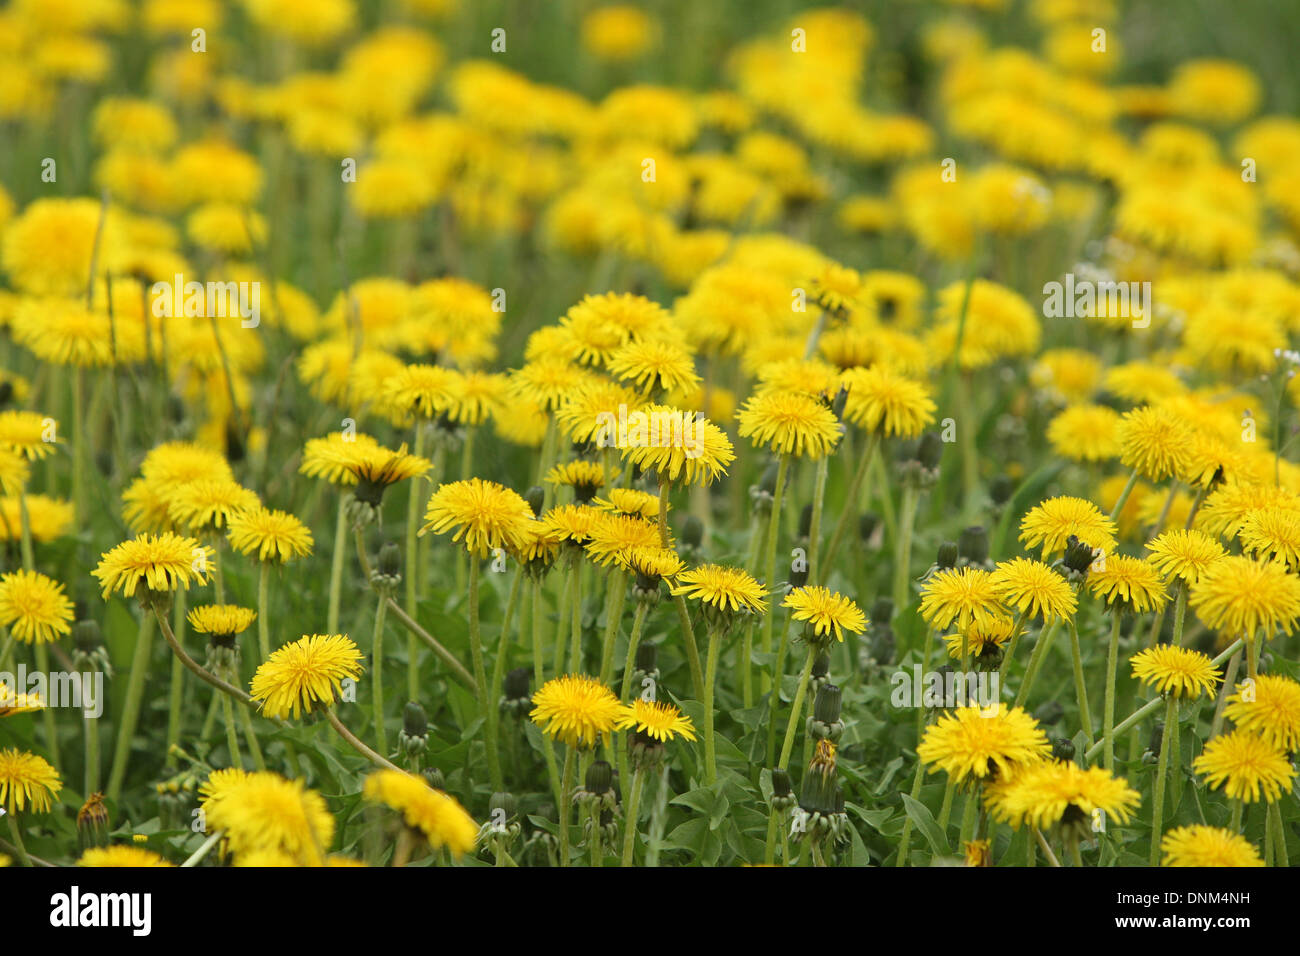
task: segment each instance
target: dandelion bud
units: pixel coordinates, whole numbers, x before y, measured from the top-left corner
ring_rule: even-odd
[[[440,791],[445,789],[445,779],[443,773],[437,767],[428,767],[421,772],[429,786]]]
[[[428,726],[427,716],[422,706],[417,702],[411,701],[406,704],[403,713],[403,732],[412,737],[418,737],[427,736]]]
[[[984,566],[989,560],[989,540],[987,531],[981,524],[965,528],[959,537],[958,548],[960,558],[966,565]]]
[[[990,498],[995,507],[1001,508],[1009,501],[1014,491],[1014,482],[1007,474],[999,474],[992,479],[989,486],[989,492]]]
[[[815,699],[813,713],[807,728],[809,735],[815,739],[837,741],[845,727],[840,719],[841,699],[841,691],[837,686],[827,683],[819,687]]]
[[[808,579],[808,567],[806,562],[803,562],[791,568],[789,575],[789,583],[792,588],[800,588],[806,586]]]
[[[641,643],[637,649],[635,659],[636,670],[647,675],[657,672],[657,645],[650,643]]]
[[[428,726],[427,715],[419,703],[411,701],[406,704],[403,713],[403,727],[398,736],[399,748],[403,755],[412,759],[419,757],[427,749],[428,739]]]
[[[1073,579],[1082,579],[1087,573],[1095,558],[1094,548],[1080,541],[1076,536],[1072,535],[1068,539],[1062,562],[1067,572],[1067,577]]]
[[[506,792],[497,792],[492,794],[489,803],[489,819],[501,819],[505,822],[509,822],[516,816],[517,808],[517,801],[513,794]]]
[[[545,492],[543,488],[539,486],[532,486],[525,492],[523,496],[532,510],[535,516],[540,516],[543,509],[545,497]]]
[[[784,768],[774,768],[771,777],[772,790],[771,805],[773,809],[779,812],[790,809],[795,803],[789,773]]]
[[[921,436],[916,452],[916,459],[926,471],[934,471],[938,468],[943,452],[943,444],[939,435],[931,430]]]
[[[958,544],[956,542],[946,541],[940,544],[937,552],[936,563],[937,568],[941,570],[947,570],[955,567],[959,556]]]
[[[532,672],[526,666],[509,671],[503,680],[503,696],[500,702],[500,709],[518,719],[522,718],[531,706],[530,682]]]
[[[1072,742],[1065,738],[1055,738],[1052,743],[1052,759],[1060,761],[1070,761],[1074,759],[1075,753],[1075,748]]]
[[[813,688],[819,688],[829,680],[830,657],[826,650],[821,650],[815,659],[810,677],[810,683]]]
[[[798,537],[807,539],[811,531],[812,509],[811,503],[804,505],[801,510],[798,527]]]
[[[391,577],[399,577],[402,569],[401,560],[401,551],[398,545],[392,542],[387,542],[381,548],[378,555],[377,565],[380,574]]]
[[[587,771],[585,778],[585,789],[594,794],[602,794],[611,789],[613,777],[613,768],[607,761],[599,760],[593,762]]]

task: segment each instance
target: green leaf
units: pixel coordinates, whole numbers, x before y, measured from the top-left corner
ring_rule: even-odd
[[[900,794],[901,798],[908,816],[919,831],[925,838],[935,855],[942,856],[947,852],[947,843],[932,814],[925,806],[906,794]]]

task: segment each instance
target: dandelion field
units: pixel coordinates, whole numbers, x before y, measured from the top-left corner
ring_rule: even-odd
[[[815,5],[786,2],[507,3],[454,0],[7,0],[0,17],[0,864],[17,867],[1147,867],[1285,867],[1299,851],[1300,391],[1300,124],[1292,54],[1300,28],[1268,4],[1155,6],[1098,0],[1003,0]]]

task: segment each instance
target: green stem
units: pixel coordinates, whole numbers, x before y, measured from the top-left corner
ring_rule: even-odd
[[[600,682],[608,686],[612,678],[614,652],[627,590],[627,572],[621,569],[617,569],[611,574],[607,591],[606,616],[606,626],[602,644],[602,652],[600,672]]]
[[[239,747],[237,730],[231,698],[225,695],[220,695],[223,711],[223,719],[226,731],[227,744],[230,755],[230,766],[236,769],[243,770],[243,764]]]
[[[561,784],[560,805],[557,809],[559,822],[559,866],[567,868],[569,861],[569,828],[570,810],[575,751],[573,747],[566,745],[566,753],[561,778]]]
[[[474,672],[478,694],[479,713],[485,718],[485,740],[490,778],[494,792],[504,789],[497,748],[497,709],[488,689],[481,636],[479,614],[479,592],[480,562],[478,556],[471,554],[469,558],[468,593],[469,615],[469,630]]]
[[[1055,619],[1041,630],[1031,655],[1026,675],[1023,681],[1015,699],[1015,706],[1021,706],[1027,701],[1028,695],[1051,645],[1059,619]]]
[[[644,786],[644,771],[639,765],[633,772],[631,787],[625,811],[624,836],[621,863],[622,867],[631,867],[634,863],[634,854],[636,838],[638,827],[638,814]]]
[[[1177,698],[1171,694],[1167,702],[1166,717],[1160,750],[1154,795],[1149,866],[1157,866],[1159,862],[1162,831],[1165,793],[1173,732],[1177,719]]]
[[[790,464],[790,455],[782,455],[779,462],[765,547],[764,574],[764,585],[771,599],[775,599],[776,554],[783,508],[783,497]],[[764,618],[761,649],[765,655],[771,655],[774,614],[768,613]],[[771,686],[772,676],[764,674],[762,690],[766,692]]]
[[[860,490],[865,477],[869,470],[874,453],[879,443],[879,437],[873,433],[868,437],[848,489],[843,507],[825,553],[824,561],[829,567],[834,560],[847,529],[857,523]]]
[[[383,678],[384,658],[384,631],[387,603],[384,594],[380,593],[375,614],[372,642],[372,689],[373,719],[379,751],[386,755],[389,751],[385,723]]]
[[[271,653],[270,646],[268,609],[270,562],[261,562],[259,569],[258,598],[258,642],[261,661],[265,662]]]
[[[714,695],[717,670],[720,648],[724,635],[721,631],[710,628],[707,635],[708,645],[704,692],[705,784],[711,786],[717,779],[716,761]]]
[[[1080,642],[1078,634],[1076,622],[1072,619],[1070,624],[1072,657],[1077,704],[1079,709],[1081,723],[1089,748],[1094,743],[1094,737],[1086,685],[1082,663]]]
[[[25,867],[32,867],[32,862],[27,851],[20,832],[16,822],[16,814],[8,812],[7,817],[9,830],[12,837],[15,848],[18,853],[21,865]]]
[[[901,614],[910,605],[910,567],[913,532],[916,510],[916,486],[910,481],[904,481],[900,506],[900,529],[895,544],[895,557],[893,595],[896,612]]]
[[[830,455],[826,455],[819,460],[815,469],[813,500],[809,529],[807,567],[809,584],[816,584],[821,582],[819,563],[821,530]]]
[[[679,594],[674,596],[674,601],[685,640],[688,663],[690,668],[693,688],[698,700],[702,697],[704,682],[703,670],[701,664],[698,647],[689,613],[683,597]]]
[[[413,619],[417,618],[417,605],[420,582],[420,554],[418,532],[420,515],[419,502],[421,484],[419,477],[409,481],[405,534],[405,612]],[[417,636],[410,632],[407,639],[408,649],[408,700],[418,700],[419,678]],[[422,421],[416,421],[413,455],[423,456],[427,424]]]
[[[1114,770],[1115,707],[1118,648],[1120,625],[1120,619],[1118,613],[1113,613],[1108,647],[1103,724],[1103,765],[1109,772]]]
[[[1137,482],[1139,476],[1137,468],[1134,468],[1129,477],[1126,484],[1120,494],[1110,514],[1111,521],[1116,521],[1121,513]]]
[[[809,680],[817,652],[816,645],[810,643],[791,707],[791,711],[777,766],[781,769],[786,769],[792,752],[796,733],[808,687]]]
[[[146,614],[139,622],[138,633],[129,676],[124,708],[118,728],[113,763],[108,785],[107,798],[115,803],[119,798],[125,777],[133,737],[138,719],[153,643],[154,615]]]
[[[341,601],[341,582],[343,574],[347,527],[346,504],[348,493],[340,489],[331,567],[326,630],[330,634],[338,633]]]

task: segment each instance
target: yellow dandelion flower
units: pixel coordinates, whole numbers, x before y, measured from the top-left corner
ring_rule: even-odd
[[[30,461],[42,459],[54,452],[57,444],[58,424],[54,419],[36,412],[11,410],[0,411],[0,446],[21,455]]]
[[[994,618],[1003,616],[997,593],[993,587],[991,572],[973,568],[954,568],[938,571],[927,578],[921,589],[920,613],[927,624],[941,632],[955,623],[959,630],[965,630],[975,623],[985,623]]]
[[[313,542],[311,533],[299,518],[285,511],[268,509],[261,505],[233,515],[229,520],[228,535],[231,545],[237,552],[248,555],[255,554],[259,561],[283,563],[311,554]]]
[[[394,770],[382,769],[367,776],[363,789],[366,798],[383,804],[402,813],[405,823],[423,833],[431,848],[435,850],[445,848],[458,857],[471,851],[476,841],[479,828],[473,819],[454,798],[429,786],[422,780],[410,774]]]
[[[226,637],[236,635],[247,629],[257,617],[256,611],[235,605],[200,605],[190,610],[186,619],[197,633]]]
[[[76,865],[84,867],[107,868],[143,868],[170,867],[175,866],[155,852],[143,848],[127,845],[119,845],[106,847],[87,849],[77,861]]]
[[[1228,797],[1248,803],[1276,801],[1291,790],[1296,771],[1283,751],[1261,736],[1241,729],[1212,738],[1192,764],[1195,772],[1203,776],[1211,787],[1222,789]]]
[[[585,549],[593,563],[603,567],[612,564],[622,565],[634,551],[661,548],[661,536],[657,525],[639,517],[613,515],[598,511],[591,525]]]
[[[73,604],[66,594],[63,585],[37,572],[21,570],[0,576],[0,624],[10,628],[14,637],[25,643],[46,644],[70,633],[73,616]]]
[[[138,588],[153,592],[168,592],[179,589],[187,589],[191,582],[206,583],[207,568],[216,558],[211,547],[200,545],[196,539],[167,532],[157,535],[145,534],[122,543],[102,555],[100,562],[92,573],[100,580],[104,599],[116,590],[128,598],[136,595]]]
[[[232,479],[220,477],[199,479],[176,488],[168,500],[168,515],[174,524],[195,533],[209,532],[222,529],[235,514],[261,506],[256,493],[242,486]]]
[[[239,859],[247,854],[271,852],[282,853],[301,865],[319,867],[333,839],[335,822],[321,794],[306,788],[302,779],[287,780],[274,773],[262,771],[248,774],[224,787],[205,803],[206,822],[211,830],[223,832],[229,850]]]
[[[764,587],[745,571],[738,568],[709,564],[681,573],[678,577],[678,586],[671,588],[671,593],[700,601],[705,607],[726,614],[745,612],[761,613],[767,610]]]
[[[461,541],[470,554],[483,557],[496,548],[516,549],[522,544],[526,526],[534,517],[531,505],[515,492],[496,483],[474,478],[441,485],[430,499],[424,517],[425,522],[419,533],[433,532],[443,534],[454,528],[453,541]]]
[[[805,622],[818,637],[828,637],[833,634],[837,640],[843,642],[843,630],[860,634],[865,630],[867,623],[866,616],[853,601],[842,595],[820,586],[806,586],[793,589],[782,602],[782,606],[792,609],[792,619]]]
[[[1055,453],[1071,460],[1085,462],[1097,462],[1106,461],[1120,456],[1121,448],[1118,436],[1121,417],[1119,413],[1105,406],[1081,404],[1069,407],[1057,414],[1048,425],[1047,438]]]
[[[1073,590],[1064,577],[1045,564],[1030,559],[1016,558],[997,565],[992,573],[991,583],[1000,600],[1007,606],[1030,618],[1041,617],[1045,622],[1070,619],[1077,609],[1077,599]]]
[[[11,748],[0,750],[0,803],[9,814],[22,811],[30,806],[32,812],[47,812],[52,808],[53,798],[63,787],[58,772],[44,759],[34,754]]]
[[[1238,685],[1236,693],[1227,698],[1227,705],[1224,712],[1237,728],[1261,736],[1273,746],[1288,753],[1293,753],[1300,749],[1300,683],[1279,675],[1262,675]]]
[[[298,717],[301,712],[310,712],[314,702],[326,706],[333,704],[345,678],[355,679],[360,676],[362,655],[356,645],[345,635],[323,635],[315,634],[287,644],[272,652],[270,656],[257,670],[251,682],[251,696],[262,704],[262,711],[269,717]]]
[[[1006,703],[999,703],[994,714],[977,707],[964,707],[944,713],[935,724],[928,727],[917,750],[918,757],[929,766],[929,772],[946,771],[955,783],[1005,777],[1048,756],[1050,748],[1046,735],[1034,719],[1021,708],[1008,709]]]
[[[614,351],[609,357],[606,367],[609,373],[618,380],[632,383],[648,396],[657,392],[683,391],[690,392],[700,385],[701,379],[695,370],[694,359],[685,345],[667,338],[647,338],[629,342]]]
[[[1163,573],[1189,583],[1193,583],[1227,553],[1218,541],[1199,531],[1177,529],[1162,533],[1147,543],[1146,547],[1150,554],[1148,560]]]
[[[1123,779],[1098,766],[1084,770],[1074,763],[1048,760],[1027,767],[1006,779],[1000,780],[988,789],[986,800],[995,818],[1011,824],[1014,830],[1025,824],[1044,830],[1057,825],[1091,826],[1094,811],[1101,810],[1108,820],[1127,823],[1140,802],[1140,794]]]
[[[778,454],[819,459],[829,453],[839,441],[841,432],[839,423],[830,408],[816,399],[797,392],[762,392],[750,398],[737,415],[740,437],[749,437],[756,447],[766,446]]]
[[[842,374],[840,382],[847,391],[844,412],[844,419],[871,433],[886,437],[916,438],[934,419],[936,407],[929,388],[921,383],[897,373],[886,365],[877,364],[867,368],[853,368]]]
[[[1192,825],[1169,831],[1162,839],[1162,867],[1260,867],[1264,865],[1257,848],[1244,837],[1229,830],[1202,825]]]
[[[703,416],[668,406],[650,405],[628,415],[628,426],[614,437],[605,432],[606,442],[619,448],[622,460],[636,465],[644,471],[654,471],[661,483],[682,483],[688,485],[709,485],[724,473],[735,457],[732,443],[723,431]]]
[[[1030,510],[1022,520],[1020,539],[1027,547],[1042,547],[1043,560],[1065,551],[1069,538],[1075,535],[1084,545],[1107,552],[1115,547],[1116,524],[1099,510],[1096,504],[1086,499],[1066,496],[1058,496],[1044,501]]]
[[[566,675],[548,681],[534,693],[532,700],[534,705],[529,717],[548,735],[576,748],[590,748],[596,745],[601,735],[612,731],[623,707],[613,693],[596,679],[581,675]]]
[[[1191,438],[1191,430],[1183,419],[1166,409],[1158,406],[1144,406],[1125,413],[1118,429],[1121,462],[1149,480],[1156,481],[1181,473],[1186,447]]]
[[[1184,699],[1193,699],[1213,692],[1215,685],[1221,681],[1221,672],[1207,655],[1193,650],[1166,644],[1158,644],[1134,655],[1130,660],[1134,677],[1163,694]]]
[[[1163,578],[1154,564],[1138,558],[1112,554],[1106,555],[1104,561],[1090,570],[1086,580],[1089,591],[1104,602],[1108,608],[1134,613],[1163,609],[1168,599]]]
[[[637,697],[631,705],[622,707],[622,712],[615,722],[616,729],[629,729],[660,742],[668,742],[678,735],[693,742],[696,738],[692,720],[680,712],[677,707],[667,702],[649,701]]]
[[[1237,535],[1244,552],[1259,558],[1272,558],[1285,564],[1293,570],[1300,565],[1300,510],[1288,507],[1264,507],[1250,512],[1245,519]]]
[[[1229,637],[1252,639],[1261,636],[1268,638],[1279,632],[1290,634],[1300,613],[1300,579],[1288,573],[1285,565],[1270,561],[1257,561],[1247,557],[1228,555],[1213,563],[1190,588],[1189,604],[1203,623]]]

